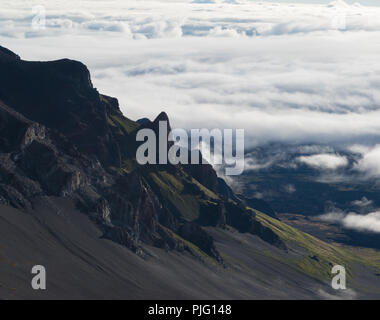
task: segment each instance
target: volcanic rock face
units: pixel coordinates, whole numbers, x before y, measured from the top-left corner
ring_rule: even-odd
[[[0,47],[0,59],[3,60],[20,60],[20,57],[8,49],[1,46]]]
[[[64,197],[75,202],[76,206],[100,226],[104,237],[124,245],[139,254],[144,254],[140,244],[144,243],[170,250],[187,250],[196,255],[200,252],[222,262],[221,258],[213,243],[213,239],[202,226],[215,226],[223,228],[228,224],[243,232],[249,232],[278,247],[285,249],[285,245],[275,233],[258,222],[253,211],[247,208],[243,203],[216,174],[211,165],[151,165],[139,166],[135,159],[137,145],[135,136],[138,129],[143,127],[157,130],[158,122],[170,120],[163,112],[152,122],[146,119],[138,123],[125,118],[119,108],[117,99],[102,95],[92,86],[89,72],[83,64],[67,59],[49,62],[30,62],[21,60],[17,55],[0,46],[0,203],[26,210],[33,208],[35,200],[49,196]]]

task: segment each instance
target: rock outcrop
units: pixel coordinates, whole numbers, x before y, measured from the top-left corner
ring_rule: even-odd
[[[21,60],[17,55],[0,46],[0,203],[23,209],[32,208],[36,198],[52,196],[69,198],[102,229],[104,237],[126,246],[138,254],[145,255],[140,243],[144,243],[170,250],[187,250],[200,257],[206,254],[222,264],[222,259],[214,246],[213,239],[202,227],[211,226],[223,228],[230,225],[242,232],[249,232],[278,247],[286,247],[274,232],[260,224],[255,218],[254,212],[248,208],[216,174],[211,165],[138,165],[135,158],[137,145],[136,138],[137,130],[144,127],[157,131],[159,121],[168,121],[168,132],[170,128],[168,116],[163,112],[152,122],[147,119],[137,122],[127,119],[120,111],[117,99],[102,95],[93,87],[88,69],[81,63],[67,59],[49,62],[30,62]]]

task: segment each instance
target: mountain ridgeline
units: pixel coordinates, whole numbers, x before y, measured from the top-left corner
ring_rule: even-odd
[[[379,262],[374,252],[363,249],[339,246],[321,240],[280,221],[265,199],[245,198],[235,194],[223,179],[219,178],[211,165],[137,164],[136,157],[138,129],[149,128],[157,132],[160,121],[167,121],[170,130],[169,117],[162,111],[153,122],[146,118],[135,121],[126,118],[120,110],[117,99],[101,94],[93,87],[88,69],[80,62],[65,59],[47,62],[25,61],[6,48],[0,47],[0,299],[36,298],[40,299],[85,298],[108,299],[232,299],[264,299],[351,298],[357,296],[371,298],[380,296]],[[351,291],[338,293],[331,288],[331,267],[337,264],[346,266]],[[33,290],[30,285],[31,268],[35,265],[45,265],[48,275],[48,290]]]
[[[152,122],[147,119],[136,122],[125,117],[120,111],[117,99],[100,94],[92,85],[89,71],[82,63],[66,59],[48,62],[35,62],[25,61],[7,49],[0,46],[0,204],[27,211],[34,209],[36,200],[54,197],[69,199],[103,231],[103,237],[123,245],[141,256],[145,255],[142,243],[169,250],[187,251],[201,258],[206,255],[223,265],[223,259],[215,247],[213,238],[204,228],[211,226],[223,229],[233,227],[240,232],[254,234],[274,246],[286,251],[286,245],[277,234],[258,220],[254,211],[235,195],[225,182],[217,176],[211,165],[139,165],[135,158],[137,145],[136,132],[143,127],[157,130],[159,120],[170,121],[164,111]]]

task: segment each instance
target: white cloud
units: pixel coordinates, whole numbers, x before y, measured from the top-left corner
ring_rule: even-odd
[[[365,174],[366,176],[375,177],[380,177],[380,145],[376,145],[375,147],[367,149],[368,150],[362,150],[362,158],[355,164],[354,169]]]
[[[240,33],[234,29],[224,28],[221,27],[221,26],[217,26],[210,30],[210,31],[208,34],[209,37],[234,37],[245,36],[245,33]]]
[[[296,190],[296,189],[294,185],[292,184],[286,184],[288,185],[284,185],[283,188],[285,192],[291,194],[297,191]]]
[[[319,216],[321,220],[333,223],[340,223],[343,227],[359,231],[368,232],[380,233],[380,211],[376,211],[374,212],[363,215],[352,213],[345,214],[341,212],[334,212]]]
[[[330,146],[312,145],[302,145],[297,148],[300,153],[303,154],[313,154],[326,153],[330,153],[334,151],[334,149]]]
[[[245,171],[254,171],[263,169],[268,168],[274,164],[276,162],[273,160],[269,160],[267,159],[260,161],[259,160],[254,158],[255,157],[250,157],[245,159]]]
[[[370,151],[371,149],[371,147],[366,145],[354,144],[356,145],[349,146],[348,149],[351,152],[355,154],[364,154]]]
[[[116,0],[80,1],[68,0],[64,2],[55,0],[43,1],[2,0],[0,4],[0,43],[29,60],[47,60],[65,57],[83,61],[89,68],[93,77],[93,82],[100,92],[118,97],[124,114],[131,118],[154,117],[162,110],[166,110],[174,127],[195,128],[242,128],[246,129],[247,147],[275,140],[294,143],[301,142],[324,144],[337,143],[355,143],[369,138],[380,143],[380,68],[378,40],[380,36],[380,8],[351,6],[344,8],[347,28],[342,31],[335,29],[332,22],[337,10],[326,5],[284,4],[246,1],[197,3],[189,1],[124,1]],[[35,31],[31,29],[32,7],[37,4],[46,6],[47,30]],[[366,159],[358,168],[365,166]]]
[[[347,166],[348,165],[348,161],[346,157],[344,156],[339,155],[335,154],[317,154],[315,155],[305,156],[301,156],[297,158],[298,161],[312,167],[319,169],[323,169],[334,170],[338,168]]]
[[[352,201],[352,205],[359,207],[367,207],[373,204],[373,201],[366,198],[367,197],[362,197],[362,199],[358,200]]]

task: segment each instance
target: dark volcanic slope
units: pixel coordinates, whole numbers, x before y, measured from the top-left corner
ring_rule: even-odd
[[[325,297],[328,290],[329,270],[335,262],[347,263],[351,261],[344,252],[287,226],[251,208],[234,194],[224,181],[219,179],[210,165],[151,165],[139,166],[135,159],[137,129],[146,127],[157,131],[159,121],[169,119],[163,112],[152,122],[146,119],[137,123],[126,118],[121,112],[116,99],[102,95],[92,86],[88,70],[83,64],[68,59],[49,62],[25,62],[7,49],[0,47],[0,298],[126,298],[130,299],[167,298],[306,298]],[[30,286],[32,266],[41,264],[47,268],[48,290],[44,292],[33,291]],[[255,206],[275,217],[274,213],[265,202],[251,201],[248,205]]]
[[[0,297],[8,299],[20,298],[55,299],[81,299],[85,298],[106,299],[201,299],[212,298],[216,299],[235,298],[249,299],[258,298],[319,298],[318,294],[324,285],[298,272],[259,253],[260,251],[271,250],[270,246],[256,237],[240,238],[239,234],[230,234],[218,229],[210,230],[219,240],[220,252],[229,256],[233,255],[241,261],[238,267],[230,266],[226,268],[212,264],[202,263],[189,253],[168,252],[152,247],[144,247],[150,255],[143,259],[124,247],[106,239],[101,239],[102,233],[87,217],[76,210],[69,201],[56,198],[45,199],[36,206],[36,211],[27,214],[8,207],[0,206],[0,276]],[[33,291],[30,285],[31,277],[30,270],[35,263],[46,266],[48,283],[46,291]],[[249,241],[247,245],[242,245],[241,240]],[[282,255],[282,251],[278,249],[275,254]]]

